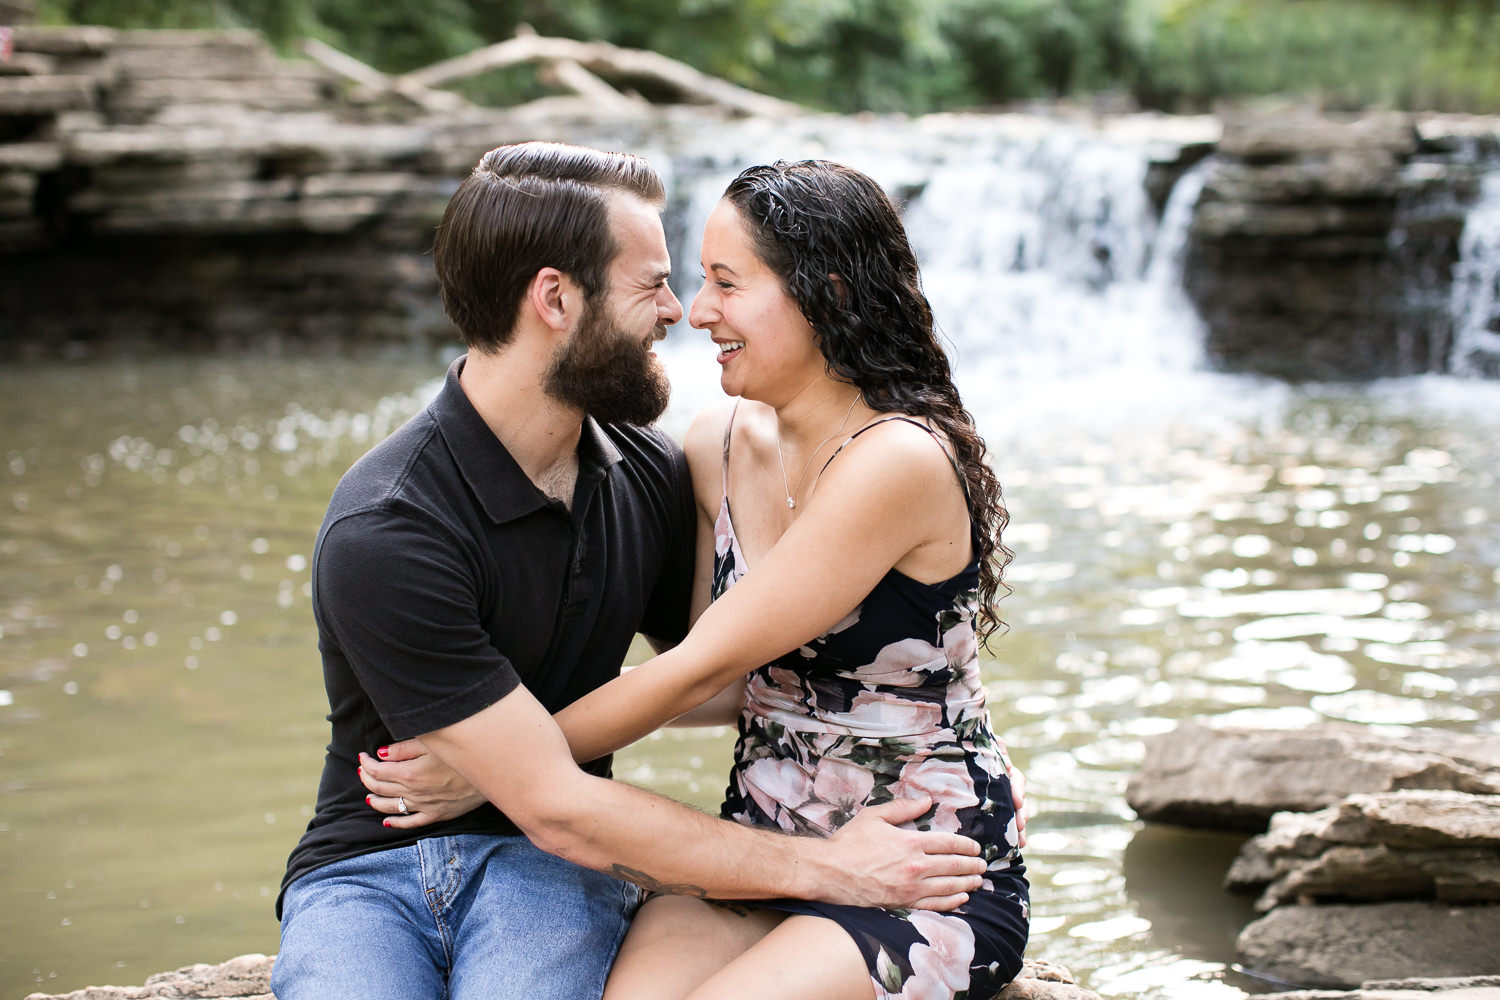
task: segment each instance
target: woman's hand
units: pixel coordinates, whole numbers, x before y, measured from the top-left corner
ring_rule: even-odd
[[[376,811],[387,815],[384,825],[394,828],[417,828],[463,815],[486,801],[484,796],[428,750],[418,739],[394,743],[379,750],[380,759],[361,752],[359,774],[362,783],[371,793],[365,801]]]

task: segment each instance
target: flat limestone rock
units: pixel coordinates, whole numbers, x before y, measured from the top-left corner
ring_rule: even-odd
[[[1500,975],[1436,979],[1373,980],[1352,991],[1334,990],[1303,990],[1251,996],[1246,1000],[1431,1000],[1435,997],[1445,1000],[1500,1000]]]
[[[1435,903],[1404,902],[1358,905],[1281,906],[1248,926],[1237,939],[1238,958],[1247,971],[1314,988],[1355,989],[1372,980],[1394,980],[1418,977],[1437,979],[1500,975],[1500,906],[1453,907]]]
[[[1098,994],[1075,985],[1071,971],[1062,966],[1042,960],[1033,961],[1027,960],[1017,978],[1000,991],[992,1000],[1102,1000]]]
[[[1172,732],[1146,738],[1146,760],[1127,785],[1126,800],[1142,819],[1188,826],[1263,832],[1274,812],[1314,812],[1354,794],[1413,789],[1451,790],[1477,795],[1500,795],[1500,737],[1425,730],[1392,736],[1353,724],[1328,723],[1296,731],[1214,728],[1187,722]]]
[[[64,111],[92,108],[96,102],[96,84],[92,77],[54,75],[50,76],[0,76],[0,115],[33,115],[52,114]]]
[[[1436,980],[1427,979],[1396,981],[1372,981],[1353,991],[1316,990],[1301,990],[1248,997],[1247,1000],[1500,1000],[1500,977],[1471,977],[1467,978]]]
[[[1341,154],[1408,154],[1417,150],[1418,137],[1416,117],[1406,113],[1371,113],[1342,119],[1309,112],[1271,115],[1227,110],[1221,116],[1224,123],[1220,149],[1227,156],[1255,161],[1295,161]]]
[[[14,29],[13,44],[16,52],[31,52],[49,55],[75,57],[104,55],[116,41],[118,33],[115,29],[95,26],[68,26],[64,27],[21,25]]]
[[[275,957],[262,954],[246,954],[217,965],[199,964],[150,976],[143,986],[93,986],[65,994],[31,993],[25,1000],[181,1000],[275,1000],[270,991],[270,977]],[[993,1000],[1101,1000],[1098,994],[1075,985],[1071,972],[1062,966],[1039,960],[1026,962],[1020,975],[997,995]]]
[[[1270,830],[1248,841],[1225,876],[1225,886],[1232,891],[1265,890],[1256,907],[1263,912],[1277,905],[1306,898],[1326,900],[1434,900],[1463,903],[1500,903],[1500,796],[1414,790],[1370,795],[1352,795],[1336,806],[1306,814],[1278,813],[1272,819]]]
[[[198,964],[181,968],[175,971],[159,973],[148,978],[143,986],[92,986],[66,994],[52,995],[37,993],[29,995],[25,1000],[158,1000],[210,1000],[275,1000],[270,990],[270,977],[274,956],[247,953],[218,965]]]

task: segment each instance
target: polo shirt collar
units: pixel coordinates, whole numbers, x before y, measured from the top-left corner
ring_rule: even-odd
[[[498,524],[519,518],[549,505],[550,499],[535,486],[476,410],[460,384],[459,377],[467,355],[458,358],[450,365],[442,388],[428,408],[466,482],[491,520]],[[580,480],[602,480],[610,467],[622,460],[622,454],[604,429],[591,417],[585,416],[578,450]]]
[[[579,447],[581,473],[587,467],[597,468],[601,473],[622,460],[623,456],[613,440],[591,416],[585,416]]]

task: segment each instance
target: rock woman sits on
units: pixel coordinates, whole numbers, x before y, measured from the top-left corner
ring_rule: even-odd
[[[603,756],[672,721],[702,723],[736,716],[739,734],[722,814],[732,821],[827,837],[866,805],[927,794],[935,804],[916,826],[964,833],[980,842],[988,868],[980,887],[951,912],[853,907],[794,900],[725,902],[661,893],[643,903],[609,979],[605,1000],[675,997],[878,998],[989,997],[1020,971],[1029,915],[1020,833],[1004,749],[992,730],[978,671],[978,644],[996,626],[1007,515],[981,439],[954,386],[899,214],[879,186],[858,171],[820,160],[748,168],[733,181],[706,224],[701,255],[705,283],[692,305],[689,321],[719,345],[720,384],[731,400],[697,417],[685,442],[700,518],[693,630],[683,642],[568,707],[556,717],[579,761]],[[375,778],[400,783],[407,805],[423,802],[425,778],[382,768]]]

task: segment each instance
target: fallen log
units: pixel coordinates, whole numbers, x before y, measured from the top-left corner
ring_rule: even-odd
[[[540,75],[544,81],[558,86],[588,100],[601,109],[618,108],[622,110],[638,110],[648,102],[626,95],[575,62],[565,60],[547,63]]]
[[[743,88],[702,72],[676,60],[650,51],[623,48],[606,42],[589,42],[533,35],[523,35],[399,76],[396,81],[431,88],[490,70],[529,63],[574,63],[597,76],[619,76],[649,79],[672,88],[692,102],[719,105],[741,114],[781,117],[804,113],[800,106]]]
[[[304,39],[300,50],[311,59],[343,78],[357,85],[364,92],[361,96],[372,99],[389,94],[400,97],[429,112],[451,112],[471,105],[464,98],[451,92],[432,89],[417,82],[392,77],[316,39]]]

